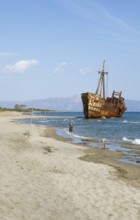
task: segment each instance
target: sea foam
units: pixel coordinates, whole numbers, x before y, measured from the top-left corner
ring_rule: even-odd
[[[134,140],[126,138],[127,137],[123,137],[123,141],[129,142],[133,144],[140,145],[140,139],[134,139]]]

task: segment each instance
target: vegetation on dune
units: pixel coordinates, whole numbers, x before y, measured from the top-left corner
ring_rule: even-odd
[[[12,108],[0,107],[0,112],[5,111],[10,111],[25,112],[40,111],[53,111],[51,110],[46,109],[32,108],[27,108],[26,105],[22,105],[21,103],[21,105],[17,104],[15,104],[14,108]]]

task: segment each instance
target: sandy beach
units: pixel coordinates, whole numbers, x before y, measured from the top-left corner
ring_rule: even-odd
[[[72,142],[56,136],[54,128],[49,128],[31,125],[29,138],[28,135],[30,125],[17,123],[17,119],[29,117],[21,113],[11,112],[0,112],[0,189],[0,219],[3,220],[140,220],[140,167],[116,162],[112,159],[122,156],[118,153],[111,153],[101,149],[99,151],[71,143]]]

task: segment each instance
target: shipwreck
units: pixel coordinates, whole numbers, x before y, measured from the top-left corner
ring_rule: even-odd
[[[124,100],[124,99],[122,96],[122,92],[117,92],[114,90],[111,97],[105,97],[105,75],[107,75],[109,73],[104,71],[104,67],[105,61],[103,63],[103,67],[101,71],[99,71],[100,76],[99,79],[96,91],[95,93],[86,92],[81,94],[81,97],[83,105],[83,110],[85,118],[89,119],[90,118],[99,118],[104,117],[108,118],[113,117],[122,117],[127,108],[126,107]]]

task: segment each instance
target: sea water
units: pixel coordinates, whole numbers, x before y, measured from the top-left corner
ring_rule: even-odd
[[[98,142],[104,142],[109,150],[120,150],[120,146],[123,152],[123,144],[137,145],[138,150],[140,150],[140,112],[125,112],[123,117],[117,118],[109,118],[87,119],[84,118],[83,112],[38,112],[33,115],[45,116],[42,118],[32,118],[32,123],[37,125],[57,127],[57,134],[66,138],[69,138],[68,125],[71,118],[74,122],[74,129],[73,142],[79,143],[85,141],[89,139],[91,140],[95,140]],[[140,165],[140,156],[135,154],[134,158]],[[125,148],[124,152],[129,155],[133,153],[129,149]],[[29,123],[31,119],[27,119],[23,122]],[[90,142],[89,145],[91,146],[95,146],[95,143]],[[45,117],[49,115],[51,117]]]
[[[73,119],[74,123],[74,135],[80,138],[94,138],[100,140],[104,139],[107,140],[117,142],[128,142],[134,144],[140,145],[140,112],[127,112],[122,116],[124,117],[116,118],[107,118],[89,119],[85,119],[83,113],[81,112],[46,112],[48,113],[43,112],[39,112],[37,113],[33,113],[34,115],[45,116],[54,116],[49,118],[45,117],[40,119],[40,118],[32,119],[32,123],[45,126],[49,126],[56,127],[63,131],[61,135],[65,136],[66,137],[68,133],[68,124],[70,119]],[[25,120],[29,122],[30,119]]]

